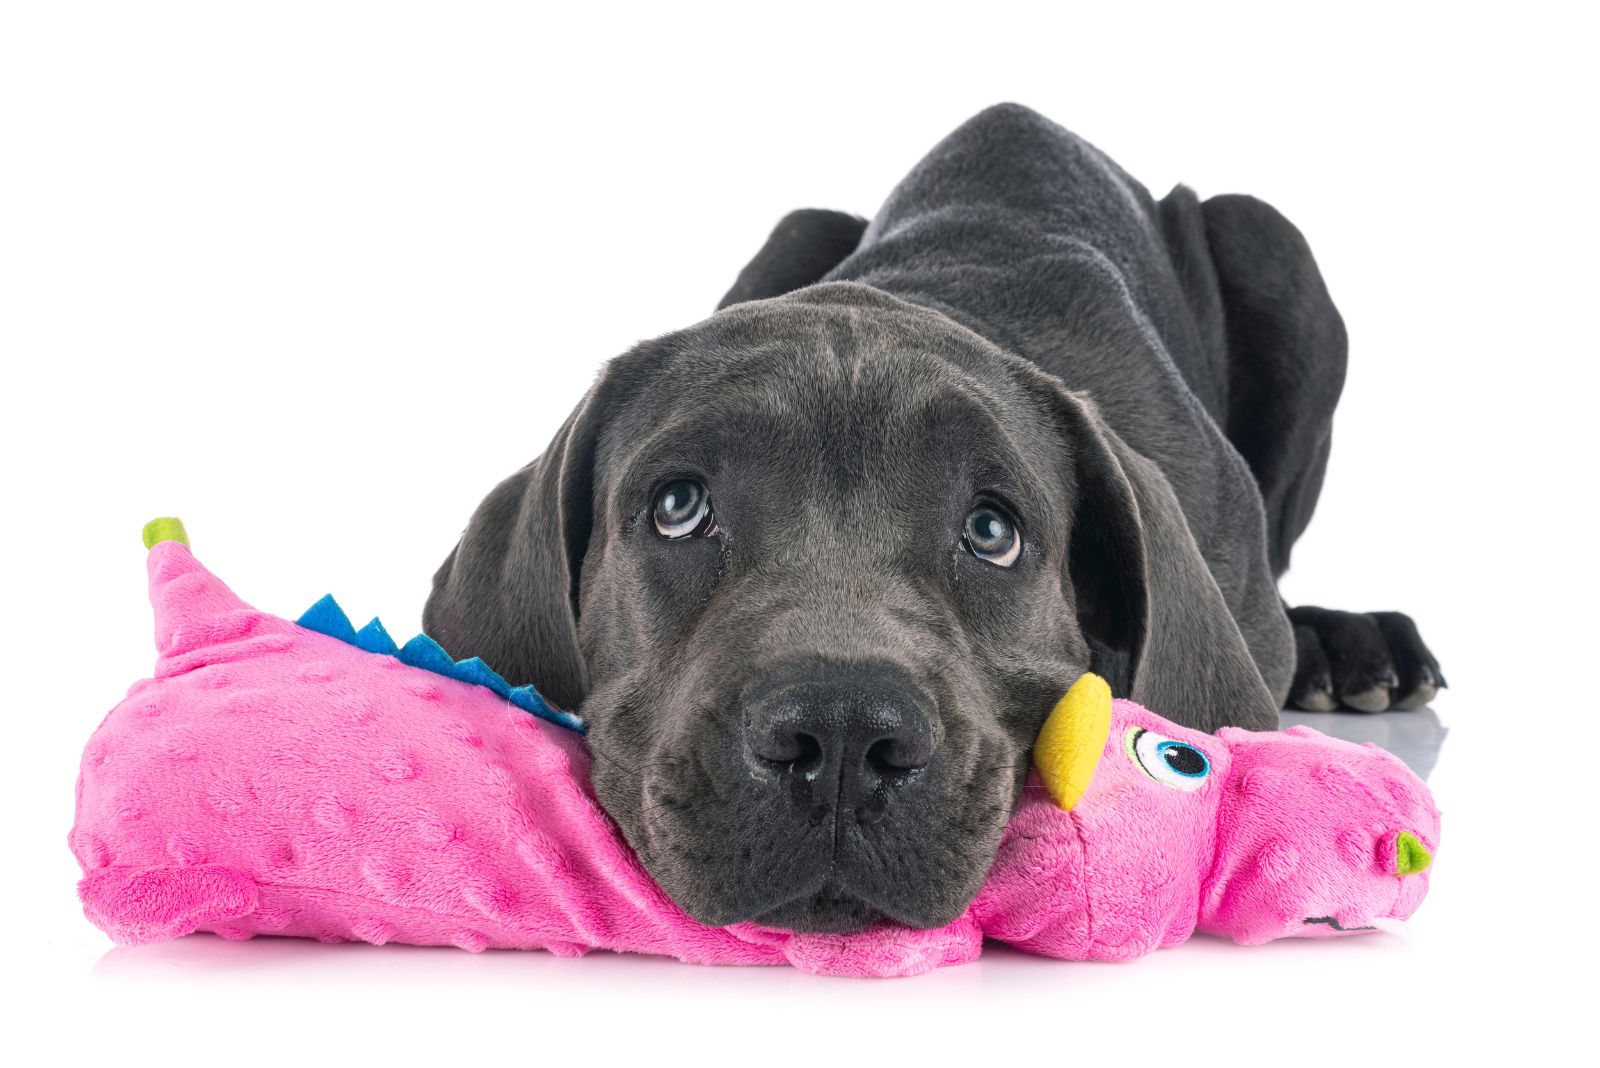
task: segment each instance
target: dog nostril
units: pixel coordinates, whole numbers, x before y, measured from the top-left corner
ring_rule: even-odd
[[[879,811],[921,775],[932,760],[938,741],[938,725],[932,703],[921,691],[890,668],[829,667],[826,671],[809,664],[803,675],[784,674],[747,696],[743,702],[744,756],[756,782],[785,788],[801,811],[820,804],[827,812],[876,806]]]
[[[927,757],[916,750],[920,747],[908,744],[906,740],[892,737],[878,740],[868,748],[865,759],[868,768],[886,778],[895,778],[920,768],[927,763]]]
[[[803,773],[812,771],[822,763],[822,745],[813,735],[803,733],[796,736],[795,741],[796,754],[787,762],[792,771]]]
[[[764,739],[762,744],[753,749],[754,756],[779,770],[804,774],[815,769],[822,763],[823,753],[821,742],[814,736],[801,731],[787,732],[779,731]]]

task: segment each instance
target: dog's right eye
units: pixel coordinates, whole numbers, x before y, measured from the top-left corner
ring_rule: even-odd
[[[707,490],[702,483],[692,480],[676,480],[666,484],[657,492],[653,510],[655,527],[662,537],[673,540],[696,536],[709,536],[717,532],[716,521]]]

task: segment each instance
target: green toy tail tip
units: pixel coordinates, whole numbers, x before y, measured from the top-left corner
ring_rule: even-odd
[[[143,544],[147,550],[164,541],[175,541],[189,546],[189,539],[182,521],[175,517],[161,517],[149,521],[144,527],[142,533]]]

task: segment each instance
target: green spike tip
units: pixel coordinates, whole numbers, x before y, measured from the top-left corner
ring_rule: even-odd
[[[182,521],[175,517],[161,517],[149,521],[144,527],[142,533],[143,544],[147,550],[164,541],[175,541],[189,546],[189,540]]]

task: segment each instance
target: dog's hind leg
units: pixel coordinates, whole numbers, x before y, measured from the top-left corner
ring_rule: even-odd
[[[1330,450],[1333,415],[1345,380],[1347,341],[1342,319],[1328,294],[1308,244],[1296,228],[1270,205],[1251,197],[1232,195],[1209,198],[1200,208],[1220,301],[1226,356],[1223,419],[1225,433],[1249,465],[1261,489],[1268,522],[1268,553],[1273,572],[1280,575],[1288,568],[1292,546],[1309,523],[1319,495]]]
[[[1255,476],[1264,501],[1268,527],[1268,557],[1275,576],[1288,570],[1292,545],[1307,528],[1319,496],[1330,452],[1332,420],[1345,378],[1347,347],[1345,330],[1304,237],[1284,216],[1262,201],[1246,196],[1218,196],[1201,203],[1181,187],[1162,202],[1163,227],[1203,332],[1225,346],[1224,372],[1214,413]],[[1410,617],[1398,612],[1358,613],[1303,606],[1288,611],[1296,639],[1296,668],[1288,703],[1311,711],[1343,707],[1368,712],[1419,707],[1446,685],[1443,674]],[[1208,256],[1197,255],[1198,230],[1202,230]]]

